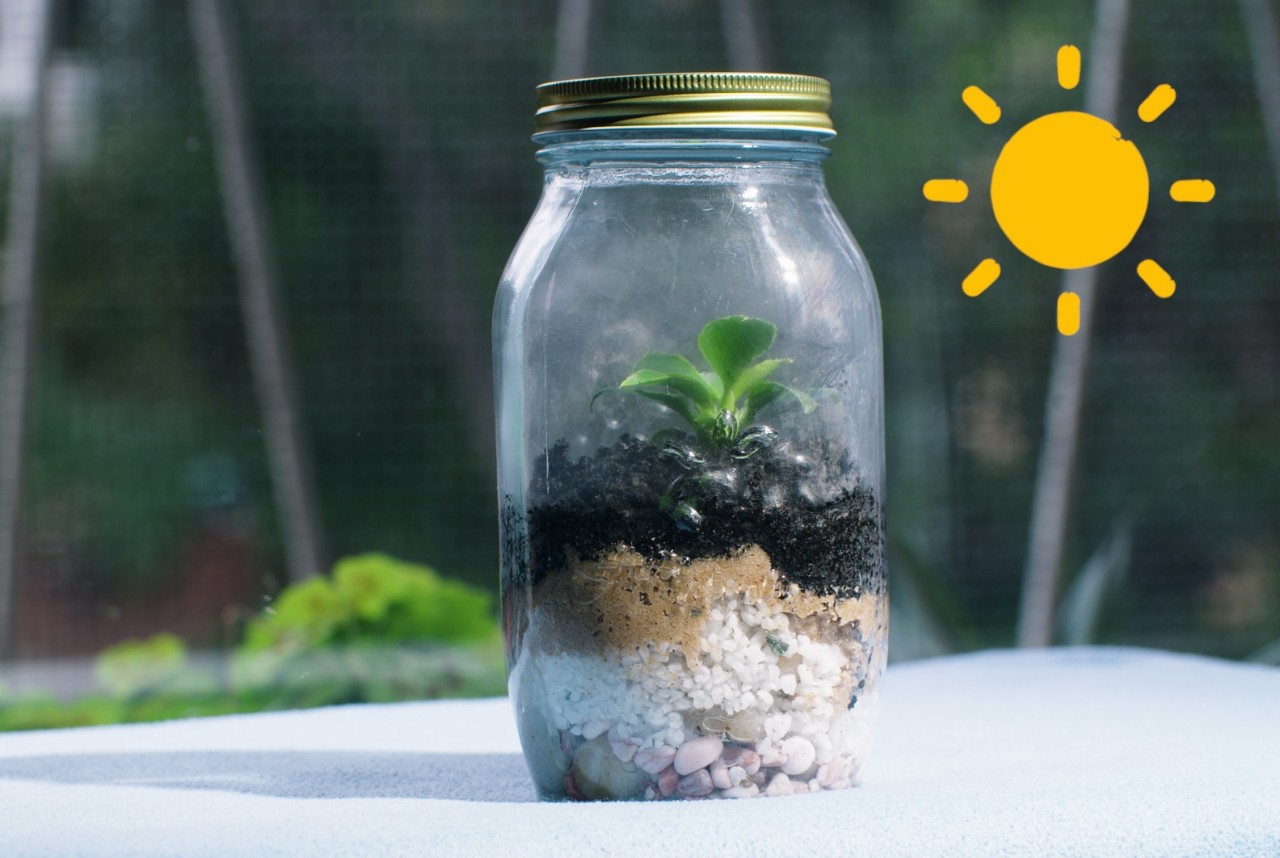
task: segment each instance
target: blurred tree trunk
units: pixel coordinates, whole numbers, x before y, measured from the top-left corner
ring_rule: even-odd
[[[772,65],[771,51],[763,19],[763,9],[759,0],[720,0],[722,28],[728,55],[730,68],[735,71],[768,71]]]
[[[555,49],[555,59],[552,72],[552,80],[563,80],[586,76],[590,53],[590,39],[592,12],[592,0],[560,0],[557,21]]]
[[[1078,294],[1081,304],[1080,327],[1073,336],[1057,335],[1052,359],[1039,463],[1031,512],[1027,562],[1025,566],[1017,633],[1018,647],[1047,647],[1052,641],[1055,608],[1067,533],[1085,380],[1088,367],[1097,278],[1096,267],[1066,271],[1062,291]],[[1117,111],[1129,8],[1128,0],[1098,0],[1093,36],[1089,48],[1084,111],[1114,123]]]
[[[263,420],[270,472],[282,522],[289,578],[295,582],[327,570],[322,531],[316,506],[304,425],[297,401],[286,327],[279,310],[274,254],[263,199],[260,175],[253,153],[235,42],[221,0],[189,0],[188,7],[214,143],[216,162],[238,278],[250,359]]]
[[[1260,107],[1274,173],[1275,193],[1280,201],[1280,31],[1270,0],[1240,0],[1240,8],[1249,45],[1256,92]]]
[[[5,251],[3,341],[0,345],[0,458],[0,660],[7,658],[14,644],[13,627],[19,545],[17,536],[22,493],[23,469],[31,378],[33,374],[36,290],[40,274],[39,255],[44,204],[49,71],[58,0],[42,0],[32,13],[39,17],[39,34],[33,49],[34,80],[27,113],[13,150]]]

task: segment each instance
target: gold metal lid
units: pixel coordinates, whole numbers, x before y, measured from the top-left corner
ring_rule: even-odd
[[[588,78],[543,83],[537,87],[536,133],[592,129],[650,127],[746,128],[804,130],[826,135],[835,134],[828,112],[830,104],[830,84],[825,79],[802,75],[764,73],[702,72],[692,73],[649,74]]]

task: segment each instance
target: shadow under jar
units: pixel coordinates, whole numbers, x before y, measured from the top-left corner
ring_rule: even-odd
[[[504,272],[494,319],[503,605],[510,692],[528,765],[542,800],[645,800],[769,796],[845,788],[858,783],[875,718],[887,639],[883,496],[883,383],[879,308],[870,270],[827,193],[821,168],[831,130],[827,81],[796,75],[696,73],[629,76],[558,82],[539,86],[536,142],[546,172],[542,197]]]

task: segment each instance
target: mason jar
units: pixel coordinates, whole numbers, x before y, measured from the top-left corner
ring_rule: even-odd
[[[875,717],[886,650],[882,346],[878,300],[867,263],[828,195],[822,169],[832,131],[826,80],[783,74],[689,73],[553,81],[537,88],[536,141],[545,176],[541,199],[507,266],[497,296],[494,324],[503,610],[510,693],[528,766],[543,800],[739,798],[841,789],[858,783]]]

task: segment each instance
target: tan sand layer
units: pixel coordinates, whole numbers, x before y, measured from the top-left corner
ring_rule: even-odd
[[[565,572],[550,577],[534,588],[533,601],[564,625],[557,636],[566,649],[595,653],[613,647],[626,650],[665,640],[677,647],[691,665],[698,661],[702,620],[712,604],[729,595],[761,603],[803,621],[804,632],[829,642],[847,638],[856,622],[866,635],[878,633],[881,622],[878,605],[881,600],[869,593],[862,598],[838,599],[834,596],[819,596],[783,581],[763,549],[753,544],[727,556],[686,561],[673,557],[651,562],[632,549],[620,546],[608,555],[590,561],[572,560]]]

